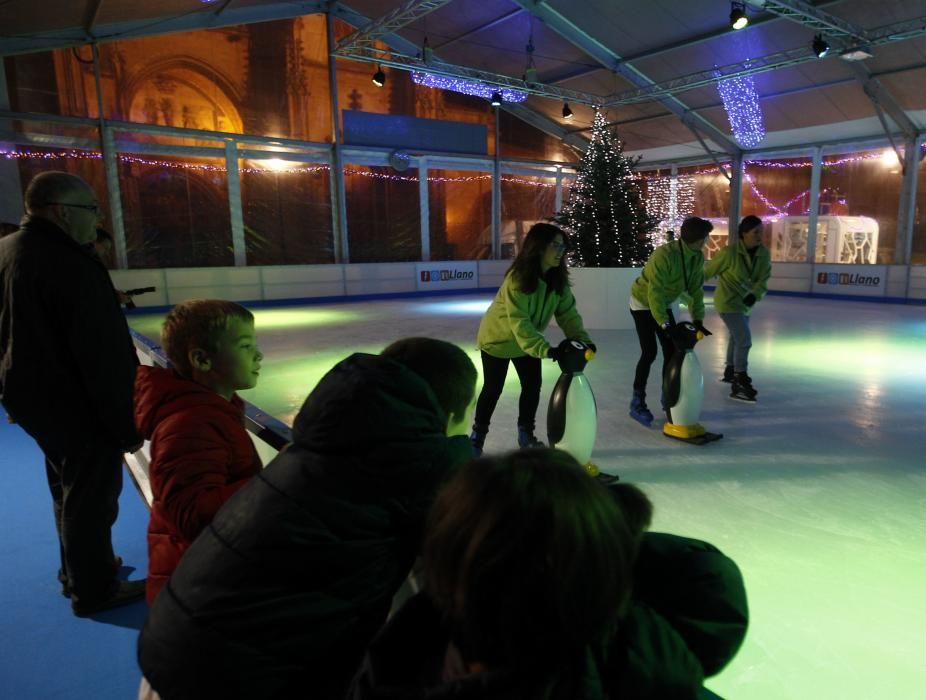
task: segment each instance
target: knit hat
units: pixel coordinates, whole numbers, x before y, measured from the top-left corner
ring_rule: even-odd
[[[706,220],[698,217],[688,217],[682,224],[680,233],[680,237],[683,242],[687,244],[696,242],[706,238],[713,229],[713,224]]]

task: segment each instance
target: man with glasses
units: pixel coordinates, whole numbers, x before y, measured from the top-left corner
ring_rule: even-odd
[[[133,420],[133,387],[137,357],[108,272],[88,247],[95,240],[101,212],[94,191],[85,181],[67,173],[50,171],[35,176],[24,193],[26,214],[19,230],[0,240],[0,398],[10,417],[32,436],[43,451],[59,537],[61,562],[59,579],[76,615],[85,616],[143,598],[145,581],[118,581],[117,576],[122,561],[112,553],[111,528],[116,519],[122,483],[122,453],[138,449],[141,444]]]

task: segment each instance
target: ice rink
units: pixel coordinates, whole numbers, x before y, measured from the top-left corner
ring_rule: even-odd
[[[642,485],[657,506],[653,529],[710,540],[737,561],[745,576],[751,611],[751,626],[745,644],[731,665],[706,684],[724,697],[742,700],[910,699],[926,697],[923,653],[926,637],[926,307],[769,296],[757,306],[752,320],[753,346],[749,371],[760,397],[754,406],[728,399],[729,385],[719,382],[728,334],[710,305],[705,323],[714,333],[696,348],[705,374],[705,406],[701,421],[708,430],[725,434],[721,441],[698,448],[663,437],[657,425],[647,430],[627,416],[633,372],[639,351],[634,331],[590,331],[600,353],[585,371],[598,398],[599,438],[592,458],[603,470]],[[256,309],[258,339],[265,356],[259,387],[241,395],[288,423],[311,388],[334,363],[354,351],[377,352],[394,339],[419,334],[451,340],[467,350],[479,368],[475,331],[491,296],[480,295]],[[512,368],[485,446],[490,453],[515,447],[518,381]],[[559,372],[553,362],[544,361],[544,392],[538,417],[538,437],[544,440],[546,403]],[[161,315],[130,317],[131,326],[156,339]],[[649,380],[650,406],[658,409],[658,360]],[[546,336],[554,343],[563,336],[554,326]]]

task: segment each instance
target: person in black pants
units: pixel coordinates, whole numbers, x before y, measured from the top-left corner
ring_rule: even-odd
[[[535,419],[540,398],[542,358],[556,359],[557,348],[549,344],[542,334],[553,317],[568,338],[576,338],[591,344],[591,340],[585,330],[570,288],[565,256],[567,243],[564,231],[550,224],[538,223],[530,229],[497,294],[480,323],[477,340],[481,353],[484,384],[477,402],[471,439],[475,456],[481,454],[494,410],[501,395],[509,363],[513,363],[521,384],[518,422],[518,443],[521,448],[542,446],[534,435]]]
[[[631,289],[630,306],[641,349],[641,355],[636,367],[630,411],[630,417],[649,427],[655,418],[645,402],[646,386],[650,369],[656,358],[657,338],[663,350],[663,375],[676,349],[671,339],[675,322],[670,307],[682,296],[687,297],[693,324],[706,335],[711,335],[703,326],[704,308],[703,296],[704,268],[703,246],[713,226],[709,221],[692,216],[682,223],[679,240],[671,240],[654,250]]]
[[[9,416],[33,437],[44,453],[60,546],[62,593],[69,598],[75,615],[82,616],[139,599],[144,595],[144,581],[117,581],[121,560],[112,553],[111,528],[118,514],[118,497],[122,487],[122,454],[142,446],[133,419],[133,388],[137,357],[106,268],[85,247],[94,240],[101,211],[92,188],[77,176],[53,171],[36,175],[25,191],[26,216],[19,231],[0,239],[0,397]]]

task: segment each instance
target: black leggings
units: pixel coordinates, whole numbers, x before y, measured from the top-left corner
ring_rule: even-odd
[[[523,356],[516,358],[498,358],[481,351],[484,384],[476,404],[474,423],[474,429],[479,432],[487,432],[494,411],[503,389],[508,368],[509,360],[514,365],[521,384],[521,392],[519,402],[519,413],[517,425],[533,433],[537,409],[539,404],[542,381],[541,359],[529,356]]]
[[[668,364],[675,351],[674,345],[663,329],[659,326],[649,310],[631,310],[637,333],[641,350],[641,355],[637,364],[633,388],[634,392],[645,393],[650,369],[657,356],[657,338],[662,349],[663,359],[662,377],[665,373]],[[672,319],[671,310],[668,317]],[[660,377],[660,392],[662,386]]]

